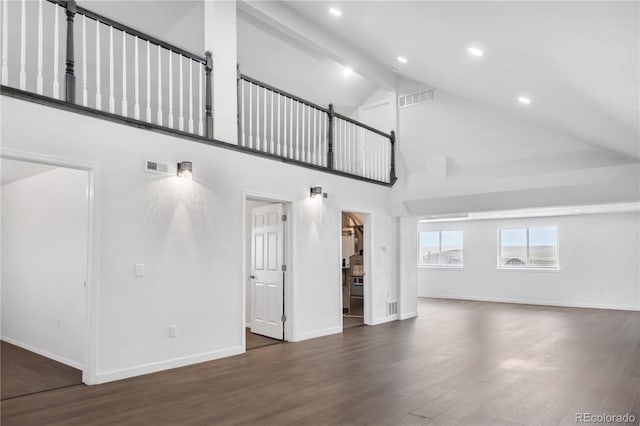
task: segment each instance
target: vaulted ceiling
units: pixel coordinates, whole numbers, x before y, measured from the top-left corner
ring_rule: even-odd
[[[396,69],[398,74],[437,88],[471,101],[523,119],[579,141],[639,159],[640,27],[638,2],[492,2],[486,1],[456,2],[376,1],[364,2],[342,1],[329,2],[313,1],[286,1],[286,5],[304,18],[325,28],[368,54],[383,67]],[[474,57],[466,51],[472,45],[483,49],[484,57]],[[525,95],[533,102],[527,106],[517,103],[517,96]],[[331,6],[343,12],[341,17],[332,16],[327,9]],[[408,58],[405,65],[396,60],[398,55]]]

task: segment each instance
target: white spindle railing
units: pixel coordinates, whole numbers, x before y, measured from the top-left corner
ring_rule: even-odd
[[[43,0],[38,0],[38,36],[37,41],[38,45],[37,52],[37,83],[36,93],[43,96],[43,74],[42,76],[43,68]]]
[[[8,86],[8,0],[2,0],[2,62],[1,77],[2,85]]]
[[[113,114],[115,111],[114,83],[114,62],[113,39],[113,27],[109,25],[109,97],[108,101],[109,105],[109,112]]]
[[[122,99],[121,108],[123,116],[127,117],[128,113],[127,94],[127,72],[126,49],[126,33],[122,32]]]
[[[87,60],[86,41],[87,37],[86,30],[86,16],[83,16],[82,23],[82,77],[82,96],[83,100],[82,105],[86,108],[88,105],[88,101],[87,78]]]
[[[102,106],[101,95],[101,62],[100,39],[100,22],[96,20],[96,50],[95,48],[96,56],[96,93],[95,100],[96,104],[95,108],[100,111]]]

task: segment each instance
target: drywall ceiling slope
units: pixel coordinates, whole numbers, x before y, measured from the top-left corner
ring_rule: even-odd
[[[296,2],[287,0],[287,5],[301,15],[352,43],[389,68],[398,68],[400,74],[455,95],[521,118],[581,141],[637,159],[640,158],[639,129],[640,64],[639,15],[640,2],[593,2],[583,1],[561,2],[429,2],[395,1],[361,2],[339,1],[330,4],[342,10],[341,19],[331,19],[327,3],[318,1]],[[479,59],[469,55],[466,50],[470,44],[484,48],[485,56]],[[517,104],[516,97],[521,94],[529,96],[533,102],[527,108]],[[400,64],[395,60],[398,55],[408,57],[408,64]]]
[[[344,76],[344,66],[307,48],[302,44],[247,14],[240,10],[238,24],[238,60],[241,73],[322,106],[333,104],[337,112],[350,115],[378,88],[371,82],[356,73]]]

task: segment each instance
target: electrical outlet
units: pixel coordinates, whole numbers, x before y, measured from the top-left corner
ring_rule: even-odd
[[[144,264],[136,264],[135,267],[135,276],[138,277],[143,277],[145,272],[144,271]]]
[[[170,325],[169,328],[169,337],[173,338],[177,337],[177,327],[174,325]]]

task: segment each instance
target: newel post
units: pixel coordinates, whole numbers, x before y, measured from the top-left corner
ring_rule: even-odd
[[[333,165],[334,153],[333,146],[334,140],[333,141],[334,130],[333,132],[334,124],[334,114],[335,116],[333,104],[329,104],[328,113],[328,127],[327,140],[328,144],[327,159],[327,168],[333,169]]]
[[[77,10],[76,1],[74,0],[67,0],[66,5],[67,28],[66,43],[66,62],[65,85],[65,96],[66,102],[75,103],[75,90],[74,59],[74,18]]]
[[[207,51],[205,53],[206,62],[205,67],[206,79],[206,86],[205,107],[206,137],[210,139],[214,139],[213,130],[212,103],[212,95],[211,74],[213,67],[211,52]]]
[[[390,133],[391,153],[390,177],[390,184],[393,185],[396,181],[397,179],[395,167],[395,141],[396,143],[395,131],[392,130]]]

